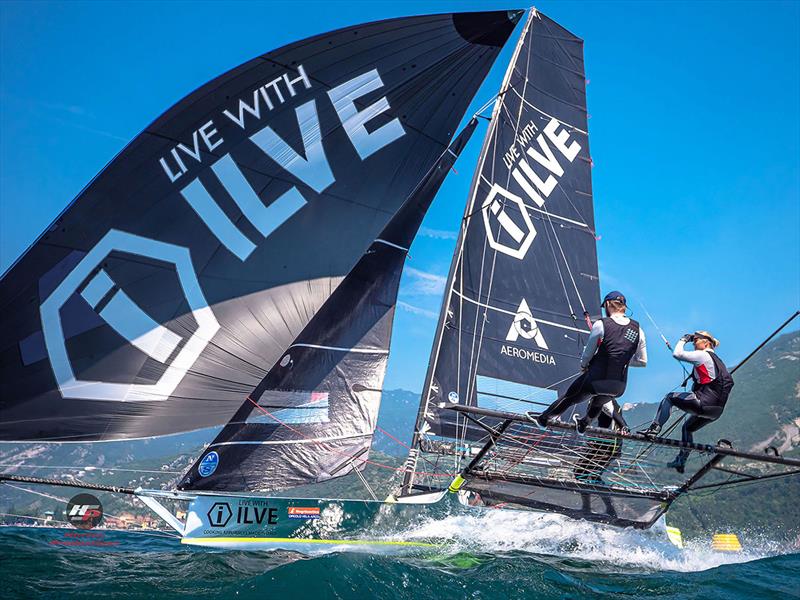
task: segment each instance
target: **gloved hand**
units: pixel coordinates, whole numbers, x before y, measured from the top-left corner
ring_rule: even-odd
[[[627,435],[631,433],[630,429],[626,426],[625,426],[620,429],[621,433]]]
[[[695,337],[694,334],[688,333],[684,334],[681,338],[682,341],[689,343],[693,342]]]

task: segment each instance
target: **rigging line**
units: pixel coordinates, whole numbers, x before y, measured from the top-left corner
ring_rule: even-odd
[[[468,380],[467,385],[468,399],[471,398],[471,393],[470,386],[473,390],[477,384],[477,374],[487,320],[487,315],[486,308],[484,308],[480,334],[478,340],[478,351],[474,363],[474,372]],[[489,277],[487,299],[487,305],[491,298],[492,291],[497,262],[498,251],[494,250],[492,254],[492,263]],[[520,104],[514,127],[512,139],[518,138],[523,106],[520,102]],[[530,66],[530,50],[527,51],[526,62],[523,90],[523,96],[526,90]],[[495,152],[492,157],[492,180],[495,179],[494,172],[496,163],[497,153]],[[484,263],[482,259],[481,264],[481,288],[483,284]],[[510,172],[507,172],[506,179],[506,186],[507,188],[511,176]],[[484,241],[484,254],[488,240],[488,236]],[[470,358],[470,372],[472,369],[472,355]],[[505,109],[505,99],[501,100],[503,108]],[[482,297],[480,288],[479,290],[478,297]],[[477,316],[480,311],[476,311],[476,325],[477,323]],[[494,131],[499,132],[499,127],[496,127]],[[495,138],[495,151],[496,147],[497,132]],[[509,87],[514,88],[509,83]],[[473,338],[473,348],[474,346],[474,336]]]
[[[376,424],[376,430],[379,431],[405,448],[411,450],[411,447],[394,436]]]
[[[35,495],[49,499],[67,503],[67,499],[53,495],[12,484],[5,480],[4,484],[9,487]],[[104,511],[103,516],[107,518],[121,521],[122,518]]]
[[[595,234],[594,230],[591,229],[587,223],[575,220],[532,205],[523,201],[523,204],[527,210],[537,212],[542,214],[549,218],[555,218],[569,223],[578,227],[586,229],[590,233]],[[481,174],[481,178],[487,185],[491,186],[492,182],[488,178]],[[483,210],[483,206],[475,211],[479,210]]]
[[[704,489],[715,489],[716,492],[720,488],[728,486],[732,488],[739,487],[759,482],[765,479],[774,479],[796,475],[800,475],[800,470],[795,470],[778,473],[774,473],[758,476],[751,479],[730,481],[733,476],[730,476],[726,481],[689,488],[686,492],[691,494]]]
[[[512,86],[511,90],[527,105],[531,108],[543,115],[558,122],[563,126],[570,129],[572,131],[576,131],[583,134],[588,136],[588,132],[582,129],[545,112],[534,105],[529,101],[523,97]]]
[[[553,232],[553,235],[556,241],[567,271],[571,280],[580,304],[585,315],[587,313],[586,308],[576,282],[570,266],[559,239],[558,234],[551,219],[548,216],[548,222]],[[571,314],[576,314],[571,309]]]
[[[586,222],[580,224],[588,230],[595,238],[597,241],[597,231],[588,225],[588,221],[577,207],[572,200],[570,196],[563,187],[560,180],[556,180],[556,184],[558,188],[562,193],[575,211],[578,216]],[[577,224],[580,222],[572,221]]]
[[[354,463],[353,459],[351,459],[350,462],[351,467],[356,474],[367,491],[374,501],[377,501],[378,499],[371,487],[364,476]]]
[[[149,535],[155,537],[163,537],[177,539],[182,537],[177,534],[172,534],[165,530],[150,528],[137,529],[107,528],[99,529],[100,532],[113,531],[123,531],[127,533],[142,535]],[[44,517],[36,517],[28,515],[23,515],[11,513],[0,513],[0,516],[19,518],[41,521],[45,523],[54,523],[67,526],[62,528],[68,531],[74,531],[72,524],[65,521],[54,519],[48,519]],[[61,529],[62,527],[56,528]]]
[[[38,465],[0,463],[0,467],[39,469],[64,469],[77,470],[100,471],[100,470],[126,472],[140,473],[169,474],[182,474],[182,471],[155,470],[135,469],[129,469],[113,467],[99,466],[60,466]]]
[[[733,368],[730,372],[731,375],[741,367],[776,335],[800,314],[800,310],[796,311],[771,334],[749,354]]]
[[[302,432],[281,420],[265,409],[261,406],[248,395],[247,400],[251,402],[255,407],[263,412],[279,423],[299,436],[301,440],[306,440],[313,444],[321,445],[323,443],[303,436]],[[363,463],[398,472],[404,471],[404,468],[396,468],[363,458],[359,456],[354,459]],[[329,449],[334,453],[352,458],[346,453],[339,450]],[[445,474],[428,473],[428,475],[435,476],[445,476]],[[371,434],[363,434],[366,436]]]
[[[468,382],[468,386],[471,384],[474,390],[477,383],[477,378],[478,364],[480,360],[486,325],[488,320],[487,315],[487,309],[484,309],[483,313],[483,317],[481,325],[481,331],[478,342],[478,350],[475,362],[475,368],[474,373]],[[494,276],[496,270],[497,258],[497,251],[494,251],[493,255],[489,281],[489,293],[487,296],[487,302],[491,295],[491,291],[493,286]]]
[[[683,413],[682,415],[671,424],[663,434],[658,434],[662,437],[666,437],[671,434],[674,429],[687,417],[687,413]],[[636,457],[631,463],[631,467],[635,465],[640,459],[646,453],[652,449],[654,445],[651,441]]]
[[[533,17],[533,12],[530,12],[519,40],[516,45],[508,67],[505,73],[501,87],[503,95],[498,97],[495,104],[489,126],[494,129],[488,133],[482,149],[476,174],[480,174],[484,166],[489,149],[492,145],[491,139],[494,134],[496,143],[498,115],[505,99],[505,93],[508,88],[510,80],[514,72],[514,67],[527,34]],[[467,232],[472,212],[479,189],[478,180],[473,179],[470,199],[462,223],[462,238],[458,256],[460,273],[459,286],[463,286],[463,254],[466,243]],[[462,327],[458,328],[459,351],[457,355],[457,362],[459,366],[457,374],[457,380],[460,390],[460,372]],[[438,362],[438,356],[441,350],[441,344],[443,339],[444,327],[442,327],[442,332],[439,338],[434,361],[434,370]],[[430,397],[430,390],[426,389],[423,409],[419,413],[424,415],[428,409]],[[460,415],[456,415],[456,432],[459,428],[459,419]],[[459,325],[463,317],[463,311],[459,310]],[[444,306],[446,311],[449,306],[449,297]],[[455,288],[451,282],[450,293],[454,292]],[[466,424],[463,431],[466,437]],[[426,387],[430,386],[429,382]]]
[[[603,471],[607,471],[606,465],[598,462],[594,459],[569,446],[563,446],[558,449],[564,451],[568,454],[572,454],[578,457],[578,461],[588,461],[588,466],[602,467]],[[538,450],[546,457],[551,457],[559,462],[562,466],[566,463],[566,468],[576,469],[578,465],[574,458],[570,461],[569,457],[563,454],[557,454],[544,448]],[[614,472],[617,477],[632,487],[643,487],[637,484],[635,480],[626,478],[622,473]],[[538,479],[542,479],[542,477],[533,475]],[[581,447],[580,450],[585,450],[585,447]],[[519,442],[526,446],[525,442]]]
[[[645,314],[655,328],[668,349],[673,353],[673,348],[661,329],[646,307],[641,298],[637,296],[637,301],[645,312]],[[689,373],[682,361],[678,361],[684,375],[685,381],[688,381]],[[681,386],[676,385],[672,390],[673,391]]]
[[[481,333],[478,339],[478,345],[477,356],[475,352],[476,337],[473,333],[468,366],[468,375],[466,384],[467,402],[470,398],[476,382],[478,364],[480,360],[480,354],[487,318],[486,312],[484,308],[481,326]],[[478,298],[482,297],[484,278],[485,262],[487,251],[488,237],[484,239],[479,274],[480,285],[478,291]],[[497,153],[496,152],[500,127],[495,122],[493,146],[494,151],[491,160],[491,171],[493,180],[496,166]],[[487,300],[490,297],[497,257],[496,250],[492,255],[492,266],[488,286]],[[476,310],[473,331],[477,331],[480,314],[481,310]],[[461,442],[463,444],[466,438],[467,429],[465,421]],[[506,110],[505,103],[505,98],[501,98],[498,106]],[[456,469],[461,465],[455,464]]]

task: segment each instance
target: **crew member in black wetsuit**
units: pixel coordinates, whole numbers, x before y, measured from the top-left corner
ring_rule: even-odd
[[[529,412],[529,417],[542,428],[546,427],[548,420],[561,414],[569,408],[584,401],[591,400],[585,417],[576,420],[578,431],[582,434],[591,421],[598,417],[604,404],[622,395],[626,387],[628,366],[645,367],[647,360],[645,336],[638,323],[625,315],[626,301],[622,293],[614,291],[606,295],[603,305],[607,316],[595,322],[581,358],[582,374],[570,385],[565,394],[537,416]]]
[[[657,435],[669,418],[672,408],[675,407],[691,415],[684,423],[682,429],[682,441],[692,443],[694,432],[718,419],[723,411],[734,382],[726,367],[714,350],[720,342],[707,331],[697,331],[693,334],[686,334],[676,343],[673,355],[676,360],[693,364],[691,376],[693,380],[692,391],[687,393],[668,393],[661,402],[655,418],[647,430],[640,432],[651,437]],[[682,473],[690,450],[682,449],[674,460],[666,465]],[[694,351],[685,351],[684,346],[688,343],[693,343]]]

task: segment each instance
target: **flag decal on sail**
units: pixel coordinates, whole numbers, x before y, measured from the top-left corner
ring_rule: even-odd
[[[531,312],[525,299],[523,298],[520,303],[519,307],[506,337],[506,341],[515,342],[521,337],[527,340],[533,340],[539,348],[547,350],[548,346],[542,334],[537,322],[533,319]]]
[[[524,258],[536,235],[536,231],[522,199],[495,183],[483,204],[483,219],[489,244],[491,248],[520,260]]]

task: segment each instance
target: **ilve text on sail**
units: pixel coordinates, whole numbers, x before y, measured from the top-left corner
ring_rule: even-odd
[[[298,152],[268,124],[249,136],[249,140],[278,165],[319,195],[336,181],[325,151],[317,102],[330,102],[348,138],[362,161],[406,133],[397,117],[369,131],[365,125],[391,108],[385,95],[363,108],[356,106],[356,101],[384,86],[377,69],[371,69],[297,105],[294,112],[303,143],[302,151]],[[177,144],[159,159],[160,167],[171,182],[182,186],[180,192],[190,205],[222,243],[241,260],[245,260],[256,246],[226,216],[205,186],[197,177],[187,180],[193,165],[202,165],[203,158],[224,144],[225,140],[216,119],[211,119],[190,134],[191,139]],[[231,156],[227,152],[211,166],[222,185],[247,218],[265,238],[308,201],[295,185],[272,200],[258,197]],[[238,99],[234,106],[223,109],[218,119],[244,130],[263,119],[273,110],[312,89],[313,83],[303,65],[298,65],[296,73],[285,73]]]

